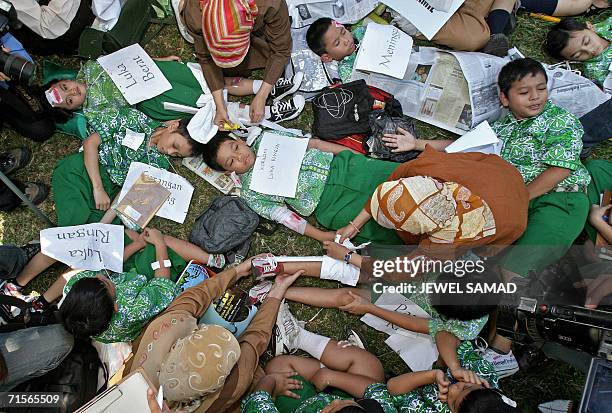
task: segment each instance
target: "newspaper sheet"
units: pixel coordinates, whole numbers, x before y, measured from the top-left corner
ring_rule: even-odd
[[[307,26],[311,24],[320,17],[329,17],[341,23],[346,24],[354,23],[360,20],[370,13],[378,4],[379,0],[336,0],[332,1],[304,0],[287,0],[288,9],[292,20],[292,27],[297,28]]]
[[[436,1],[436,6],[432,5],[428,0],[383,0],[381,1],[402,15],[408,20],[430,41],[442,27],[452,16],[459,8],[465,0],[453,0],[447,11],[443,11],[435,7],[446,8],[445,2]]]
[[[479,53],[455,52],[447,52],[434,48],[422,47],[412,53],[404,79],[400,80],[378,74],[368,74],[354,70],[352,76],[352,80],[363,79],[369,84],[380,88],[394,95],[402,105],[404,114],[460,135],[465,133],[484,120],[493,121],[500,117],[501,111],[496,84],[498,72],[506,61],[497,57]]]
[[[555,104],[567,110],[578,118],[594,109],[610,98],[610,95],[606,94],[594,83],[588,79],[562,67],[558,67],[551,70],[547,68],[548,79],[549,99]]]
[[[295,73],[300,71],[304,73],[304,78],[298,92],[306,93],[318,91],[330,85],[332,80],[339,77],[338,70],[338,65],[336,61],[328,63],[323,63],[318,55],[311,51],[306,42],[306,34],[308,27],[292,28],[292,38],[293,42],[291,58],[286,68],[286,76],[291,76]]]

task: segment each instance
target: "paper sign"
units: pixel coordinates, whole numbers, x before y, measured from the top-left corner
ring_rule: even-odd
[[[108,269],[115,272],[123,272],[124,234],[123,226],[97,223],[75,226],[50,228],[40,231],[41,252],[45,255],[68,265],[73,269],[96,270]]]
[[[385,342],[404,360],[413,371],[418,371],[430,369],[432,364],[437,358],[437,350],[430,336],[425,334],[417,333],[401,328],[389,322],[370,314],[366,314],[361,319],[362,322],[377,330],[390,335]],[[392,311],[412,316],[423,318],[430,318],[430,315],[408,298],[400,294],[383,293],[375,302],[376,306]]]
[[[502,143],[492,129],[487,121],[483,121],[473,129],[459,138],[454,142],[445,148],[446,153],[471,152],[478,152],[488,154],[494,154],[498,155],[501,153]]]
[[[430,335],[414,333],[411,337],[398,334],[393,334],[389,336],[385,342],[391,349],[395,351],[410,368],[413,371],[421,371],[430,370],[432,365],[438,359],[438,351]]]
[[[192,185],[187,180],[181,176],[140,162],[132,162],[120,194],[119,201],[121,200],[140,175],[144,172],[170,191],[171,193],[169,197],[156,214],[157,216],[171,220],[182,224],[186,217],[194,189]]]
[[[426,0],[382,0],[382,2],[395,10],[407,19],[430,41],[442,27],[466,0],[453,0],[452,4],[447,12],[438,10]]]
[[[173,88],[154,62],[139,44],[135,44],[119,50],[108,55],[99,57],[97,60],[101,66],[109,75],[124,97],[130,105],[132,105],[157,96]]]
[[[394,26],[390,25],[383,25],[372,22],[368,24],[363,40],[360,45],[355,65],[355,70],[379,73],[399,79],[403,79],[407,68],[412,48],[413,42],[411,37]]]
[[[143,142],[145,137],[145,133],[136,132],[126,128],[125,136],[122,141],[122,145],[130,148],[131,149],[136,151],[141,145]]]
[[[268,132],[265,132],[261,139],[252,173],[252,177],[249,189],[260,193],[291,198],[295,197],[297,187],[299,171],[308,145],[308,139],[290,137]]]

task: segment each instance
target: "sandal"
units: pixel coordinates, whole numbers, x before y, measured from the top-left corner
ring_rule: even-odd
[[[24,192],[27,197],[33,204],[37,205],[41,203],[48,197],[49,193],[49,187],[45,184],[28,182],[30,183],[26,183]]]

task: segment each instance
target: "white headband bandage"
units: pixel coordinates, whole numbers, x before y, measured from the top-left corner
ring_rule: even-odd
[[[53,87],[45,91],[45,95],[47,99],[47,100],[52,107],[55,107],[63,103],[64,101],[61,96],[58,89],[55,87]]]

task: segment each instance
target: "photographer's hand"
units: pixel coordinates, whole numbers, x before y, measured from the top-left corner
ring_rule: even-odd
[[[9,76],[2,72],[0,72],[0,81],[9,81],[11,80]],[[2,46],[2,51],[6,53],[10,53],[10,49],[6,48],[7,47]]]

